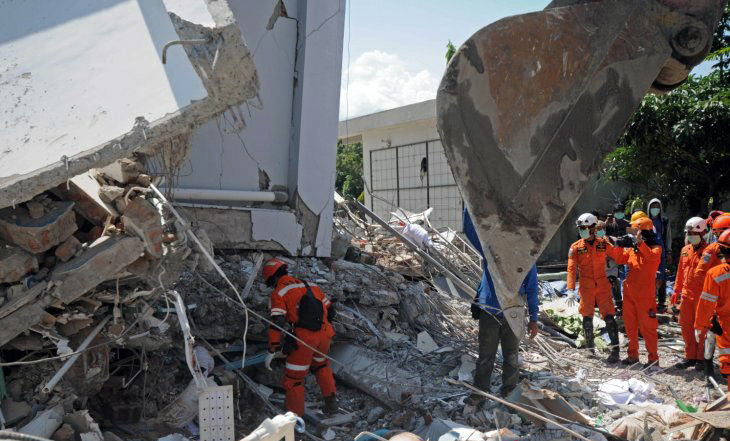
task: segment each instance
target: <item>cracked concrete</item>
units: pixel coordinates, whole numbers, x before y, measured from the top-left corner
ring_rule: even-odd
[[[36,85],[46,87],[39,99],[54,103],[48,97],[56,92],[65,94],[59,99],[74,108],[77,99],[79,107],[89,100],[110,105],[119,103],[105,101],[104,92],[96,91],[98,96],[65,96],[69,88],[54,87],[51,80],[33,83],[35,72],[15,73],[23,71],[25,63],[33,63],[32,59],[19,58],[28,52],[7,42],[0,46],[0,53],[13,55],[18,61],[9,76],[16,79],[14,86],[7,89],[11,100],[16,95],[21,106],[5,111],[6,125],[17,130],[5,130],[6,136],[0,136],[6,167],[0,174],[0,208],[22,202],[93,167],[101,167],[157,144],[164,140],[188,133],[202,124],[258,95],[259,83],[255,66],[228,5],[225,0],[209,0],[206,5],[217,27],[212,28],[189,22],[170,12],[170,18],[179,39],[205,39],[209,43],[193,46],[183,46],[188,60],[187,69],[193,68],[208,95],[198,99],[191,95],[177,103],[177,110],[156,106],[157,113],[152,112],[153,119],[147,123],[146,117],[137,117],[137,124],[130,117],[126,131],[109,126],[91,136],[84,137],[74,134],[75,142],[64,135],[60,139],[73,145],[73,149],[53,149],[58,140],[41,137],[34,138],[23,135],[33,113],[45,107],[29,101],[24,103],[20,98]],[[170,41],[155,24],[160,24],[160,13],[165,11],[160,1],[140,4],[128,0],[117,7],[133,8],[136,17],[142,16],[153,44],[137,62],[140,66],[164,72],[169,66],[158,66],[161,49],[162,39]],[[119,24],[119,33],[114,35],[98,34],[98,20],[109,21],[117,16],[106,16],[87,15],[87,27],[77,30],[75,38],[95,39],[100,47],[112,46],[129,35],[123,33],[124,24]],[[28,167],[17,167],[6,157],[22,148],[21,161],[31,155],[44,159]],[[89,76],[74,77],[73,72],[88,72],[76,66],[76,71],[63,72],[64,80],[83,83]],[[33,33],[34,44],[44,44],[44,38],[59,38],[52,33]],[[92,112],[96,118],[109,119],[107,109],[98,109]],[[3,12],[7,7],[24,8],[19,4],[3,4]],[[74,53],[64,54],[62,50],[57,57],[71,58]],[[173,47],[168,50],[171,61],[177,48]],[[118,90],[122,94],[134,94],[134,90]],[[109,15],[118,11],[114,8],[102,12]],[[52,133],[49,128],[42,127],[43,133]],[[88,62],[80,59],[81,68]],[[106,135],[106,141],[95,143]],[[81,130],[81,134],[86,135],[89,130]],[[44,151],[35,156],[34,150]],[[57,154],[60,160],[51,159]]]

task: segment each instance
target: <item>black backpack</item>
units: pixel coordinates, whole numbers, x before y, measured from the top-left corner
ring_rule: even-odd
[[[298,315],[299,319],[297,325],[295,326],[314,331],[318,331],[322,329],[324,318],[324,306],[322,302],[316,298],[308,283],[303,281],[307,291],[305,295],[300,298],[298,309]]]

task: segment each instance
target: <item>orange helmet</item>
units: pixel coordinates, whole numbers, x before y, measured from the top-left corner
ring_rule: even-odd
[[[638,219],[643,218],[648,218],[648,217],[644,211],[637,211],[633,213],[631,217],[631,221],[632,223]]]
[[[288,268],[288,265],[282,261],[275,258],[271,258],[266,261],[263,266],[263,270],[262,271],[264,280],[268,282],[268,281],[279,269],[283,267],[284,269]]]
[[[649,231],[653,230],[653,222],[647,217],[639,217],[631,222],[631,224],[630,224],[632,228],[636,228],[639,230],[649,230]]]
[[[730,228],[730,213],[726,213],[719,216],[713,220],[712,227],[713,230],[725,230]]]
[[[730,229],[723,231],[718,240],[718,242],[721,246],[726,247],[730,247]]]

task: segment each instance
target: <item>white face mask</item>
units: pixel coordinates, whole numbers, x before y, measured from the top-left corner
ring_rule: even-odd
[[[651,208],[650,211],[652,217],[655,217],[659,215],[661,210],[660,208]]]
[[[701,236],[695,235],[687,235],[688,244],[689,243],[693,245],[698,245],[701,241],[702,240]]]

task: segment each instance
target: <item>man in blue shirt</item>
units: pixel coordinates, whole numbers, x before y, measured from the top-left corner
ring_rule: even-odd
[[[516,386],[519,379],[518,350],[521,337],[514,334],[502,312],[488,268],[480,242],[468,212],[465,207],[463,219],[463,230],[467,238],[482,256],[483,260],[483,272],[480,284],[472,308],[473,317],[479,320],[479,356],[475,374],[474,385],[481,390],[490,391],[491,377],[498,347],[501,343],[503,358],[502,386],[500,392],[503,397],[507,396]],[[538,283],[536,266],[532,266],[520,288],[519,293],[526,296],[529,314],[529,323],[528,327],[530,338],[534,338],[538,331],[537,323],[539,307],[538,298]],[[472,394],[466,400],[467,404],[476,406],[485,400],[482,395]]]

